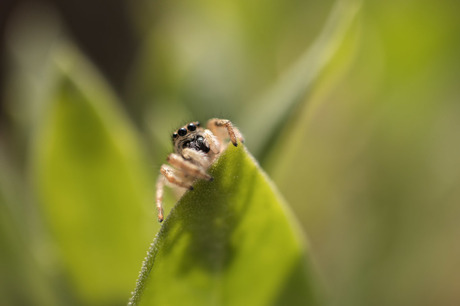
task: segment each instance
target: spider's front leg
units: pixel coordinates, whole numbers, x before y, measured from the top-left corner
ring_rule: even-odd
[[[158,221],[161,223],[164,219],[164,211],[162,206],[164,189],[165,182],[165,178],[163,174],[159,174],[156,185],[156,205],[158,212]]]
[[[193,189],[192,185],[179,174],[176,169],[175,169],[165,164],[161,166],[160,171],[161,172],[157,180],[156,187],[156,205],[158,212],[158,221],[161,222],[164,220],[164,213],[162,205],[165,182],[165,179],[171,183],[176,185],[180,187],[186,188],[190,190],[194,190]]]
[[[177,170],[165,164],[161,166],[160,171],[163,176],[171,183],[180,187],[186,188],[190,190],[194,190],[191,184],[180,175],[180,173],[177,173]]]
[[[188,148],[184,148],[186,149],[183,149],[181,154],[185,159],[186,161],[193,160],[194,163],[203,169],[208,169],[211,163],[211,160],[207,154],[202,151],[198,151]],[[213,178],[209,179],[207,180],[213,180],[211,179]]]
[[[209,145],[211,151],[215,154],[216,154],[220,153],[221,149],[221,144],[217,138],[209,129],[205,129],[203,133],[204,138],[205,138]]]
[[[207,128],[215,135],[221,135],[218,131],[219,128],[226,128],[228,134],[233,145],[237,147],[237,139],[244,143],[244,138],[238,129],[234,126],[230,120],[224,119],[212,118],[214,119],[210,119],[207,123]]]
[[[170,164],[180,170],[185,174],[194,178],[205,179],[211,181],[212,177],[208,174],[206,172],[203,168],[198,166],[187,160],[186,160],[181,156],[177,154],[173,153],[171,153],[168,157],[167,159]]]

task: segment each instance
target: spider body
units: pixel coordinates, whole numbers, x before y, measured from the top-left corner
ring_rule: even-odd
[[[180,187],[182,192],[186,189],[193,190],[193,183],[198,179],[205,179],[211,181],[214,179],[206,172],[227,146],[226,138],[229,137],[233,145],[237,146],[239,140],[243,142],[243,137],[239,131],[229,120],[213,118],[208,121],[206,129],[202,128],[199,122],[192,122],[180,128],[172,134],[172,139],[174,147],[174,153],[169,154],[167,160],[170,165],[162,164],[159,177],[157,181],[156,204],[158,212],[158,219],[161,223],[164,218],[162,204],[164,185],[168,183],[175,188]]]

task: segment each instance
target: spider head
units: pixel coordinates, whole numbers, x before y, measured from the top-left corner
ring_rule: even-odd
[[[172,134],[172,140],[174,145],[174,149],[176,153],[180,154],[184,148],[188,148],[199,151],[204,151],[202,152],[208,153],[210,149],[208,144],[203,134],[204,129],[200,127],[200,124],[197,120],[196,122],[192,122],[180,128]]]

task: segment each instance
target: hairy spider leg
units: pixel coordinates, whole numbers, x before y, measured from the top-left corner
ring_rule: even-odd
[[[184,179],[177,174],[175,169],[167,165],[162,165],[160,169],[161,174],[171,183],[176,185],[180,187],[186,188],[190,190],[193,190],[193,186],[188,181],[184,181]]]
[[[244,139],[242,135],[239,130],[235,127],[233,125],[230,120],[224,119],[212,118],[214,119],[210,119],[207,123],[207,128],[215,135],[219,135],[217,129],[222,128],[226,128],[228,134],[233,145],[237,147],[237,139],[244,143]]]
[[[165,177],[161,173],[158,177],[156,185],[156,205],[158,212],[158,221],[161,222],[164,220],[164,211],[162,206],[164,189],[165,181]]]
[[[210,180],[212,180],[212,177],[203,170],[196,165],[186,160],[181,156],[175,153],[171,153],[168,157],[167,160],[171,165],[181,170],[186,174],[193,177],[194,178],[200,178]]]
[[[209,129],[205,129],[203,132],[203,135],[210,147],[210,151],[211,151],[215,154],[219,154],[221,150],[221,143],[218,139]]]
[[[212,156],[206,154],[206,153],[192,149],[188,148],[184,148],[181,153],[185,160],[189,160],[191,162],[200,166],[205,169],[209,168],[209,167],[212,163],[214,159],[210,157],[214,157],[215,154],[212,154]]]

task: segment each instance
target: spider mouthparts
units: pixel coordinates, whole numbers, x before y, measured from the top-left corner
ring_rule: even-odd
[[[235,142],[232,144],[236,147],[239,145],[237,144],[239,143]]]

